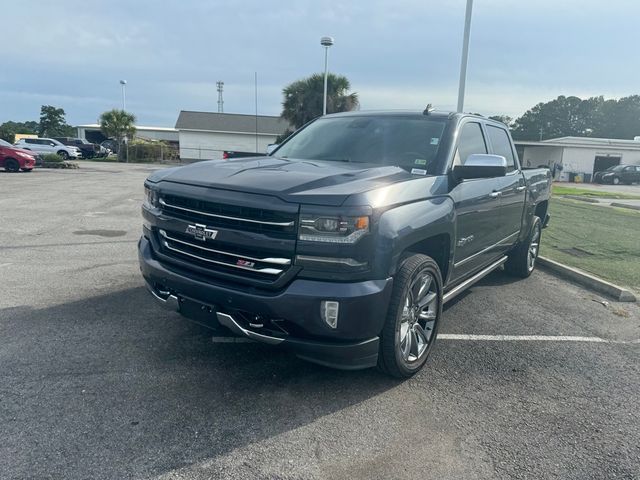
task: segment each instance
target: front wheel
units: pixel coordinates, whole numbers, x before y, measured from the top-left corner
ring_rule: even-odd
[[[442,279],[439,267],[433,259],[425,255],[417,254],[405,259],[395,277],[393,290],[385,323],[381,335],[378,365],[381,370],[390,375],[400,378],[409,378],[423,367],[436,339],[438,325],[442,314]]]
[[[6,159],[5,162],[4,166],[6,171],[11,172],[17,172],[20,170],[20,166],[18,161],[10,158],[11,159]]]
[[[620,183],[620,179],[618,177],[614,177],[612,181],[613,184],[615,185],[619,185]]]
[[[530,232],[526,240],[521,243],[508,255],[508,259],[505,265],[505,270],[511,274],[523,278],[529,277],[535,268],[535,264],[539,253],[539,249],[542,230],[542,222],[539,217],[534,216]]]
[[[69,159],[69,155],[65,150],[61,150],[57,152],[58,156],[60,156],[63,160],[67,160]]]

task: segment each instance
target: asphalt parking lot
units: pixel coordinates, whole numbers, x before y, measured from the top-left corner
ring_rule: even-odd
[[[636,304],[599,303],[605,299],[541,272],[518,282],[498,271],[447,306],[439,340],[425,370],[404,383],[382,376],[376,371],[342,372],[308,364],[284,352],[253,343],[213,343],[210,332],[154,305],[144,288],[137,266],[136,245],[141,229],[142,181],[155,166],[81,163],[80,170],[37,170],[28,174],[0,174],[0,453],[0,479],[147,479],[341,479],[558,478],[563,479],[640,478],[640,309]]]

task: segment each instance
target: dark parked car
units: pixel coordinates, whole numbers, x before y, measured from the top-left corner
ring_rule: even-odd
[[[0,138],[0,167],[10,172],[17,172],[20,170],[27,172],[31,171],[36,164],[36,154],[31,151],[18,148],[5,141]]]
[[[139,264],[151,294],[164,306],[214,328],[225,327],[240,336],[290,349],[302,358],[332,367],[355,369],[376,366],[396,377],[409,377],[422,368],[435,341],[444,303],[501,266],[517,277],[528,277],[535,268],[542,230],[549,218],[547,211],[551,181],[549,169],[522,169],[506,125],[475,115],[426,112],[422,113],[343,113],[320,117],[293,134],[269,156],[204,162],[153,172],[145,182],[146,198],[142,208],[144,224],[139,246]]]
[[[100,145],[95,144],[91,143],[84,139],[77,138],[71,137],[54,137],[55,140],[57,140],[65,145],[74,146],[80,150],[82,154],[83,158],[103,157],[107,155],[107,150]]]
[[[640,182],[640,166],[636,165],[615,165],[603,171],[597,172],[594,177],[594,181],[597,183],[604,183],[617,185],[622,183],[625,184],[631,184],[636,182]]]

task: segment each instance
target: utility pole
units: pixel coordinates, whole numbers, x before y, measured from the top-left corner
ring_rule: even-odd
[[[218,108],[218,113],[223,113],[224,111],[223,105],[224,103],[223,98],[223,94],[224,82],[222,81],[217,81],[216,84],[218,95],[218,102],[217,100]]]
[[[462,112],[463,110],[465,90],[468,55],[471,20],[473,0],[467,0],[466,8],[464,32],[462,54],[460,72],[459,87],[457,107],[457,112]]]

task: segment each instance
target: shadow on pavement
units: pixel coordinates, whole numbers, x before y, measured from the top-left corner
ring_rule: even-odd
[[[306,363],[287,353],[257,344],[213,344],[209,331],[155,305],[142,286],[44,309],[18,308],[0,310],[0,333],[4,341],[0,349],[0,422],[3,430],[0,455],[4,460],[2,478],[25,478],[33,475],[35,469],[57,478],[123,478],[156,475],[223,454],[233,449],[286,432],[379,394],[399,384],[374,370],[350,372],[332,370]]]

